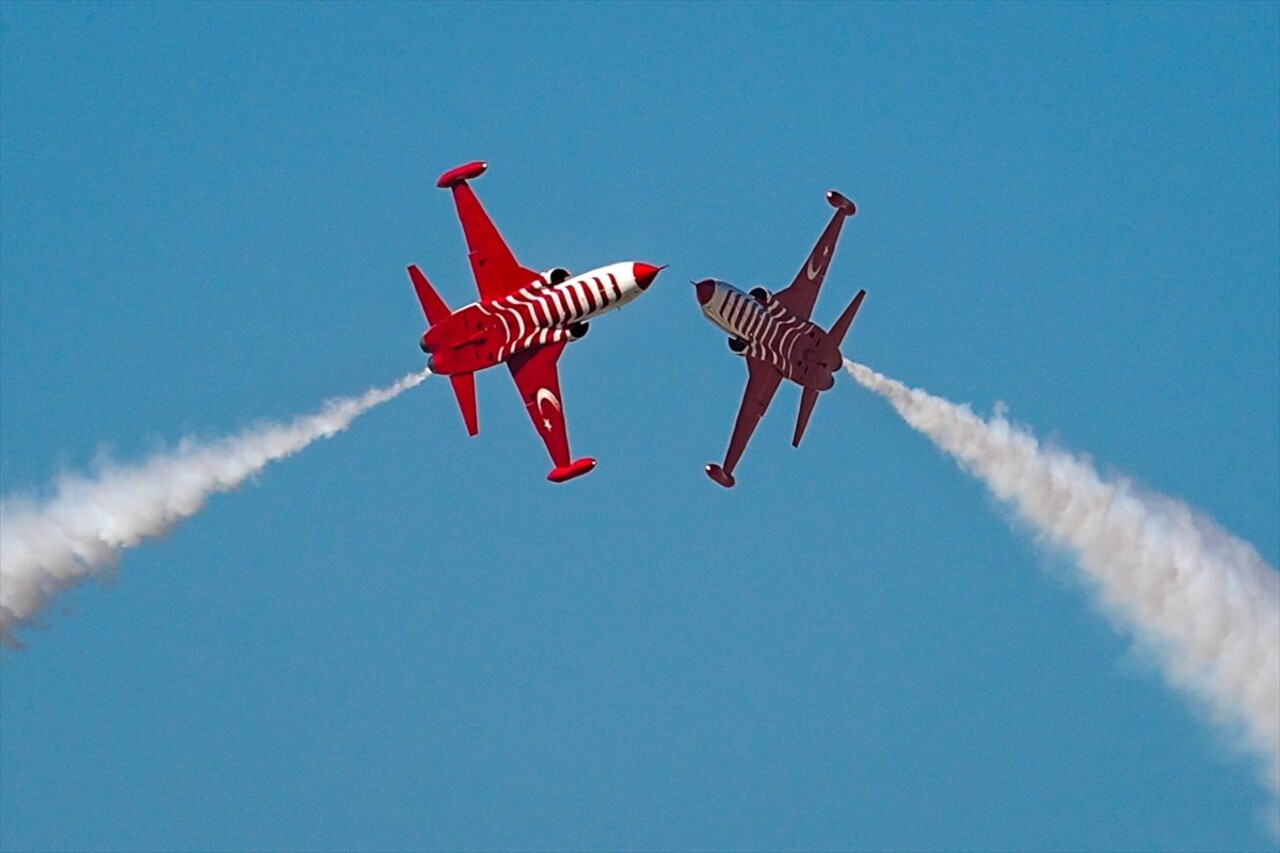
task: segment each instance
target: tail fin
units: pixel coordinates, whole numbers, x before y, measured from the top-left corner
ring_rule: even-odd
[[[418,266],[410,265],[408,269],[415,291],[421,304],[429,325],[435,325],[452,314],[450,310],[429,282]]]
[[[458,401],[468,434],[473,437],[478,434],[478,416],[476,390],[474,373],[451,374],[449,378]]]
[[[827,349],[827,364],[833,370],[839,366],[840,362],[839,348],[853,321],[866,294],[866,290],[860,290],[828,332],[825,342]],[[794,447],[798,447],[806,428],[817,400],[819,391],[811,388],[805,388],[802,393],[797,422],[792,443]]]
[[[818,390],[810,388],[805,388],[802,393],[798,417],[792,443],[794,447],[798,447],[808,423],[819,394]]]
[[[416,293],[421,304],[429,326],[434,326],[451,315],[450,309],[435,290],[417,265],[409,265],[408,271]],[[449,378],[460,408],[468,434],[474,436],[478,434],[478,413],[474,373],[452,374]]]
[[[849,305],[828,332],[828,339],[833,347],[838,349],[854,319],[857,312],[866,294],[866,290],[860,290]]]

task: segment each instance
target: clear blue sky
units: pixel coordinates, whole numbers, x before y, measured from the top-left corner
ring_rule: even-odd
[[[492,164],[475,187],[522,262],[581,270],[623,259],[670,265],[652,289],[565,353],[562,376],[574,450],[601,460],[593,474],[560,488],[504,370],[480,376],[481,436],[468,439],[446,383],[435,378],[209,507],[163,540],[126,552],[114,580],[70,593],[0,666],[0,848],[19,849],[1274,849],[1255,772],[1093,607],[1067,562],[1045,556],[984,490],[847,377],[821,399],[802,449],[788,446],[798,394],[783,388],[726,492],[700,470],[723,453],[746,373],[699,311],[687,280],[710,275],[777,288],[789,282],[830,214],[822,192],[835,187],[857,200],[814,317],[828,324],[859,286],[870,291],[845,352],[891,376],[987,412],[1000,400],[1039,434],[1199,507],[1280,564],[1280,5],[1270,4],[976,5],[452,5],[2,4],[0,13],[0,484],[4,495],[43,493],[62,470],[88,470],[99,453],[134,461],[187,435],[212,439],[265,418],[284,419],[420,368],[422,320],[403,266],[419,262],[453,305],[475,294],[459,228],[437,174],[471,158]]]

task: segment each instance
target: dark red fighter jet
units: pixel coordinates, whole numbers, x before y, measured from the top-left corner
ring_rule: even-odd
[[[723,465],[711,463],[704,468],[711,479],[728,489],[736,484],[733,471],[755,429],[770,404],[783,377],[802,385],[800,408],[792,444],[799,445],[819,393],[834,386],[834,372],[843,364],[840,346],[866,294],[861,289],[828,332],[809,320],[834,252],[844,219],[857,213],[855,204],[836,191],[829,191],[826,199],[837,210],[790,286],[774,294],[759,286],[746,293],[723,281],[708,278],[695,283],[696,294],[703,312],[713,323],[729,334],[729,350],[745,358],[748,370],[748,381]]]
[[[597,462],[590,457],[571,460],[556,363],[566,345],[586,335],[589,321],[632,301],[646,290],[662,268],[639,262],[616,263],[576,276],[560,266],[540,273],[519,264],[466,181],[478,177],[488,166],[476,161],[445,172],[436,185],[452,190],[481,299],[451,312],[416,264],[407,268],[429,326],[419,342],[432,372],[449,376],[469,435],[479,433],[474,372],[505,362],[555,466],[547,478],[559,483],[590,472]]]

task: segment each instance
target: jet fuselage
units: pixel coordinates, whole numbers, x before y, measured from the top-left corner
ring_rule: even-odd
[[[552,285],[538,278],[522,288],[497,299],[476,302],[462,307],[429,329],[422,337],[420,347],[429,354],[428,367],[435,373],[444,375],[473,372],[505,361],[515,354],[533,347],[578,339],[584,335],[589,321],[631,302],[647,289],[661,268],[639,262],[618,262]]]
[[[714,279],[706,279],[694,284],[703,315],[741,344],[734,350],[742,355],[755,357],[773,366],[785,377],[805,387],[821,391],[834,386],[834,373],[842,364],[840,350],[828,342],[828,335],[821,327],[796,315],[762,289],[749,294],[726,282]]]

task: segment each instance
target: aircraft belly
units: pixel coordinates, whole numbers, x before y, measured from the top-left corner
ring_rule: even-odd
[[[568,329],[559,327],[543,327],[510,342],[499,351],[499,360],[505,361],[522,352],[539,347],[559,343],[572,341],[574,338]]]
[[[481,337],[470,340],[458,345],[438,350],[431,355],[429,364],[434,372],[449,374],[473,372],[497,364],[500,360],[497,342],[488,338]]]
[[[834,385],[832,371],[820,356],[822,352],[822,339],[815,327],[794,326],[790,323],[767,323],[748,340],[747,354],[774,367],[787,379],[808,388],[825,391]]]

